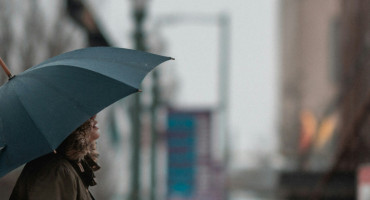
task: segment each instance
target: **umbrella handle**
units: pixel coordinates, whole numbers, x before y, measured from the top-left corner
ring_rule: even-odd
[[[11,73],[10,71],[0,56],[0,64],[4,71],[7,75],[9,79],[9,80],[14,77]]]

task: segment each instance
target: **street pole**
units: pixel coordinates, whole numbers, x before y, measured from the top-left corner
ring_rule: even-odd
[[[159,80],[158,73],[155,69],[152,73],[153,73],[152,78],[152,96],[151,117],[151,153],[150,157],[151,161],[150,176],[150,186],[151,184],[150,191],[150,200],[156,200],[157,192],[156,182],[157,174],[157,138],[158,134],[157,125],[157,110],[159,103]]]
[[[140,178],[141,164],[140,166],[141,154],[141,125],[140,121],[141,113],[142,108],[140,95],[136,94],[134,97],[133,110],[131,111],[133,127],[132,130],[132,153],[131,166],[132,170],[131,185],[131,189],[130,200],[140,200]],[[135,49],[145,51],[145,44],[143,27],[143,23],[145,19],[146,15],[145,5],[146,1],[141,1],[133,0],[134,8],[134,13],[133,13],[135,28],[134,32],[133,37],[135,44]]]
[[[226,139],[228,128],[228,108],[229,86],[229,42],[230,38],[229,29],[229,19],[227,15],[221,14],[218,21],[220,30],[219,57],[219,105],[221,133],[220,135],[222,139]],[[222,146],[225,155],[227,145],[225,140]],[[223,158],[226,159],[226,157]]]
[[[228,112],[229,92],[229,73],[230,71],[229,66],[230,38],[230,20],[228,14],[221,14],[219,17],[218,22],[220,30],[220,34],[219,39],[220,43],[219,54],[219,110],[220,134],[221,141],[223,141],[222,146],[222,159],[225,164],[224,167],[224,172],[226,176],[228,172],[229,158],[230,153],[229,152],[229,136],[228,134],[229,126],[228,122],[229,118]],[[229,190],[227,183],[225,186],[225,195],[224,199],[229,199],[228,190]]]

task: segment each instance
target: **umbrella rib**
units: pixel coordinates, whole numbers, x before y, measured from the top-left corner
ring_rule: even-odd
[[[128,83],[124,83],[121,81],[111,76],[109,76],[100,72],[92,70],[93,69],[84,68],[84,67],[73,64],[55,64],[57,65],[42,66],[35,68],[31,68],[24,72],[31,73],[32,71],[34,72],[38,70],[40,70],[44,68],[45,67],[71,67],[80,69],[84,71],[86,70],[87,71],[98,74],[107,78],[116,80],[117,81],[121,83],[131,87],[137,90],[139,89],[133,85]],[[148,72],[144,70],[139,70],[144,74],[143,79],[149,72],[148,70]],[[113,63],[116,64],[118,63],[111,62],[109,63]],[[105,62],[109,62],[110,61],[103,61]],[[132,64],[132,63],[127,62],[127,63]],[[71,60],[73,61],[72,58]],[[49,62],[48,64],[50,64]]]
[[[18,100],[20,103],[21,106],[22,104],[22,107],[26,112],[29,118],[35,126],[35,128],[36,126],[38,131],[39,129],[39,132],[42,137],[43,138],[44,138],[47,144],[50,148],[52,150],[54,150],[50,144],[49,142],[44,135],[45,134],[42,134],[40,127],[35,122],[29,113],[27,109],[24,105],[21,99],[19,98],[17,93],[16,90],[12,90],[17,94],[15,96]]]
[[[48,87],[54,89],[52,90],[64,97],[68,97],[70,101],[74,102],[74,105],[78,105],[76,108],[87,116],[90,116],[91,114],[78,100],[73,96],[72,96],[66,92],[68,90],[63,90],[60,86],[56,85],[51,81],[44,77],[40,76],[34,76],[34,73],[26,73],[28,74],[24,74],[21,76],[26,76],[29,78],[33,79],[38,82],[48,86]],[[137,91],[139,91],[139,90],[131,85],[125,83],[116,79],[112,78],[108,76],[92,70],[86,69],[79,67],[67,66],[59,65],[57,66],[52,66],[55,67],[67,67],[71,69],[84,71],[90,73],[97,74],[111,80],[120,85],[123,85]],[[17,78],[21,78],[20,76]]]
[[[123,81],[117,80],[117,79],[101,73],[99,72],[88,69],[82,67],[71,65],[57,65],[52,67],[68,67],[74,69],[82,70],[83,71],[87,71],[91,73],[97,74],[111,80],[113,80],[121,85],[124,85],[129,87],[135,90],[137,90],[137,92],[141,92],[142,91],[135,87],[130,84],[122,82]],[[41,82],[47,83],[49,86],[53,86],[54,89],[62,94],[66,95],[67,97],[66,93],[62,92],[64,91],[57,88],[59,87],[54,86],[53,83],[44,79],[40,77],[38,77],[38,80]],[[80,110],[87,114],[90,113],[85,110]],[[77,102],[72,96],[73,101]],[[32,75],[30,74],[29,74],[30,76]]]
[[[76,105],[80,105],[77,100],[72,97],[68,95],[52,83],[53,82],[48,81],[45,79],[41,77],[37,77],[39,78],[35,78],[35,80],[39,81],[39,82],[48,84],[48,87],[53,88],[53,90],[62,95],[67,96],[69,97],[71,101],[73,101]],[[87,110],[83,109],[82,110],[83,106],[78,106],[79,110],[86,114],[87,115],[90,113]]]
[[[24,106],[23,102],[19,97],[15,90],[16,95],[15,95],[19,102],[21,102],[21,104],[24,110],[26,110],[26,112],[29,117],[32,121],[32,123],[36,126],[39,131],[40,135],[42,135],[42,139],[43,137],[46,141],[46,142],[51,150],[55,150],[52,145],[51,145],[49,140],[47,139],[42,131],[42,130],[37,124],[34,120],[29,113],[29,112],[26,106]],[[54,89],[62,94],[66,94],[60,91],[62,90],[60,90],[52,84],[50,82],[46,81],[45,82],[49,84],[48,85],[49,87],[53,87]],[[79,109],[81,111],[87,115],[88,115],[88,112],[85,111],[87,110]],[[40,77],[37,79],[35,80],[40,81]],[[73,99],[73,101],[74,101],[76,102],[77,101]],[[23,84],[22,82],[21,84]]]
[[[78,66],[73,65],[69,66],[68,65],[64,65],[62,66],[72,67],[72,66],[80,69],[84,71],[84,70],[94,73],[98,74],[106,78],[115,80],[116,81],[120,83],[121,84],[123,84],[139,91],[139,89],[132,85],[127,83],[125,83],[115,78],[104,74],[99,72],[88,69]]]

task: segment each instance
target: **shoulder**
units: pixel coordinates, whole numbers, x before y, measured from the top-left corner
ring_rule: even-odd
[[[52,154],[48,154],[32,161],[27,164],[24,168],[17,182],[12,195],[14,198],[12,199],[49,199],[55,197],[55,199],[78,199],[78,192],[81,191],[80,186],[79,179],[78,175],[68,160],[58,155]]]
[[[27,163],[26,167],[34,169],[47,168],[57,168],[61,166],[66,167],[70,166],[68,164],[69,162],[63,157],[57,154],[51,153],[45,155],[35,159]]]
[[[48,177],[52,178],[61,177],[61,178],[74,177],[77,175],[69,161],[57,154],[50,153],[50,154],[45,155],[34,160],[26,164],[26,165],[23,171],[25,174],[33,176],[36,178],[41,179],[47,179]]]

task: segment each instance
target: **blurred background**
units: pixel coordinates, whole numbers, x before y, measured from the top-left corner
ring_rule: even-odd
[[[53,0],[0,0],[0,55],[15,75],[48,58],[70,50],[92,46],[110,46],[135,49],[173,57],[175,61],[164,63],[146,77],[142,85],[143,92],[119,101],[98,114],[101,135],[98,145],[102,169],[97,172],[98,185],[92,191],[96,199],[119,200],[199,200],[300,199],[370,199],[370,14],[370,0],[231,0],[185,0]],[[8,199],[21,168],[0,179],[0,199]],[[2,83],[8,81],[4,73],[0,73]]]

